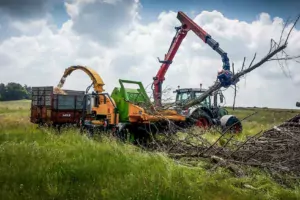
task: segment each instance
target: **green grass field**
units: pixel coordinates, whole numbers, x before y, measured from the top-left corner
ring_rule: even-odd
[[[284,188],[276,183],[266,174],[255,169],[250,177],[237,178],[223,168],[213,173],[202,167],[189,167],[180,165],[162,154],[145,152],[134,146],[127,144],[121,144],[113,139],[105,138],[93,140],[79,134],[78,130],[66,130],[60,136],[47,129],[38,129],[29,122],[30,101],[19,101],[15,102],[0,102],[0,194],[2,200],[15,199],[118,199],[122,200],[129,199],[239,199],[300,199],[300,189],[298,185],[293,188]],[[267,129],[296,115],[300,111],[282,110],[267,110],[261,109],[247,110],[240,109],[233,112],[229,108],[229,111],[242,118],[255,111],[260,113],[243,122],[245,129],[242,136],[255,134],[260,130]]]

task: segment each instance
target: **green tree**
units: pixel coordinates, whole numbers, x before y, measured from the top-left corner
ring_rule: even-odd
[[[19,100],[24,99],[28,96],[27,92],[22,85],[18,83],[10,82],[5,86],[5,90],[4,94],[1,95],[1,100]],[[3,85],[2,86],[3,88]]]
[[[0,83],[0,101],[17,100],[26,99],[30,99],[31,97],[31,87],[30,87],[26,85],[22,86],[21,84],[13,82],[11,82],[7,84]]]

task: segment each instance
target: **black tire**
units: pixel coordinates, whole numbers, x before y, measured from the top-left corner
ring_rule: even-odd
[[[197,126],[201,128],[208,129],[213,125],[213,122],[210,116],[206,113],[202,111],[198,110],[197,110],[192,113],[192,114],[188,119],[188,125],[189,127],[193,126]]]
[[[128,130],[125,126],[124,128],[121,129],[123,130],[116,130],[113,134],[116,138],[123,142],[126,142],[127,138],[129,134]]]
[[[238,134],[242,132],[243,131],[243,127],[241,122],[236,116],[230,115],[226,115],[228,116],[222,116],[225,118],[221,118],[221,124],[223,133],[225,131],[227,131],[231,133]]]

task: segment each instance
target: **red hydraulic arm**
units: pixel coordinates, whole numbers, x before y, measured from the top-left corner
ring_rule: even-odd
[[[157,106],[161,106],[162,88],[162,84],[165,79],[165,75],[168,69],[172,62],[174,57],[178,50],[181,43],[185,37],[188,31],[188,30],[183,29],[180,27],[175,27],[176,31],[176,34],[173,39],[168,52],[165,56],[165,58],[162,62],[158,57],[159,62],[162,63],[162,64],[157,74],[153,79],[154,79],[154,84],[153,82],[154,88],[154,94],[153,94],[156,107]]]
[[[154,78],[154,84],[153,82],[154,88],[153,95],[154,97],[155,105],[161,107],[162,88],[162,84],[165,79],[165,75],[168,69],[172,62],[174,57],[178,50],[180,45],[190,29],[191,30],[206,43],[210,46],[221,55],[223,63],[223,70],[230,70],[229,60],[226,53],[221,49],[216,41],[212,39],[210,35],[208,34],[192,20],[186,15],[183,12],[179,11],[177,17],[182,25],[179,27],[175,27],[176,31],[176,34],[173,39],[167,54],[165,55],[165,59],[162,61],[158,59],[162,64],[157,74]]]

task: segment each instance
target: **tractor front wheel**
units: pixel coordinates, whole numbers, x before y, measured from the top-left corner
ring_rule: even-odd
[[[220,120],[221,125],[223,133],[225,131],[227,131],[236,134],[238,134],[242,132],[243,131],[243,127],[241,122],[236,116],[232,115],[224,115]]]
[[[230,128],[230,132],[235,133],[233,134],[238,134],[242,132],[242,128],[241,123],[240,125],[239,123],[234,125]]]

